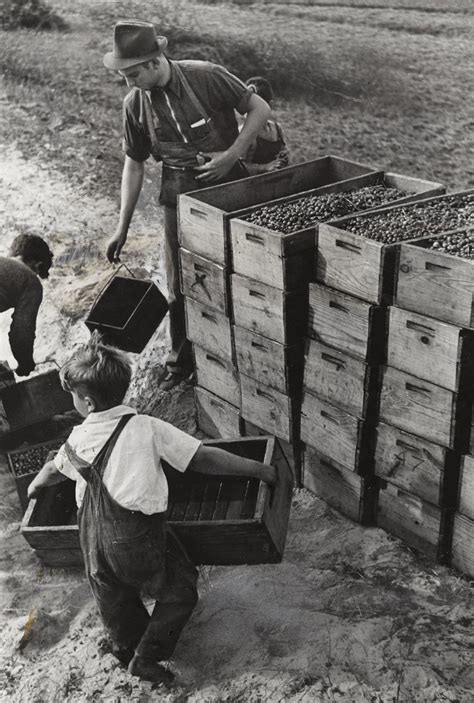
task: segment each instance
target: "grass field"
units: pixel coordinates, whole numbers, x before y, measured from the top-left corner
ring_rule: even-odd
[[[352,157],[403,172],[442,180],[450,189],[466,187],[473,183],[472,130],[474,123],[471,86],[473,18],[470,2],[431,0],[347,0],[298,4],[260,3],[249,5],[164,0],[149,3],[145,14],[142,2],[62,1],[53,8],[70,23],[70,32],[61,34],[26,31],[1,32],[0,62],[6,79],[6,95],[20,107],[7,138],[17,140],[26,152],[46,157],[79,181],[109,192],[116,192],[120,170],[121,99],[125,91],[121,79],[102,68],[102,54],[109,49],[112,26],[116,19],[133,16],[154,20],[169,38],[171,57],[207,58],[222,63],[244,78],[259,72],[269,77],[277,92],[276,113],[286,129],[294,162],[329,152]]]

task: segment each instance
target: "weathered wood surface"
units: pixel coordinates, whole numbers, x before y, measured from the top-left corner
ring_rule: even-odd
[[[436,237],[418,240],[415,244],[401,243],[397,276],[396,302],[400,307],[426,315],[453,324],[468,328],[474,328],[474,261],[435,251],[428,248]]]
[[[234,321],[236,325],[253,331],[264,336],[287,345],[298,343],[305,333],[307,324],[307,312],[308,290],[307,285],[292,291],[286,292],[255,280],[236,274],[231,274],[234,317]]]
[[[434,560],[447,564],[450,558],[452,536],[452,510],[441,508],[407,492],[388,482],[381,482],[378,500],[377,525],[391,534],[404,540],[409,546]]]
[[[233,330],[238,369],[240,373],[253,378],[257,381],[286,394],[294,396],[301,393],[303,370],[303,341],[292,346],[288,346],[236,325]]]
[[[474,520],[474,457],[470,455],[466,455],[462,457],[460,473],[459,490],[459,505],[458,509],[461,514],[473,520]]]
[[[379,423],[376,430],[375,474],[401,489],[435,505],[442,507],[455,507],[458,499],[458,485],[461,454],[384,423]]]
[[[299,487],[301,484],[301,443],[299,439],[295,438],[290,442],[278,437],[278,443],[292,471],[295,482]],[[259,437],[268,435],[268,431],[247,420],[243,420],[242,436],[254,436]]]
[[[382,421],[440,445],[464,452],[468,450],[472,418],[472,401],[446,389],[389,366],[385,366],[383,373],[379,415]]]
[[[195,388],[195,402],[197,413],[197,423],[199,428],[208,435],[215,438],[220,437],[228,439],[235,438],[242,435],[242,421],[239,407],[232,405],[227,401],[215,395],[204,388],[197,386]]]
[[[243,419],[255,423],[280,438],[288,442],[291,442],[298,438],[299,420],[298,414],[300,403],[300,398],[292,398],[277,390],[269,387],[251,378],[241,374],[240,378],[241,394],[241,411]]]
[[[387,363],[392,366],[455,392],[465,392],[472,395],[474,388],[474,337],[472,333],[457,326],[445,323],[430,317],[392,306],[389,311],[389,325]]]
[[[314,395],[308,391],[304,391],[301,412],[301,440],[343,467],[360,474],[368,475],[373,472],[373,466],[374,432],[371,424]]]
[[[452,565],[463,573],[474,578],[474,520],[458,513],[454,517],[452,548]]]
[[[185,249],[181,248],[179,252],[180,262],[181,289],[184,295],[203,304],[215,309],[228,316],[230,315],[230,284],[228,270],[223,266]]]
[[[387,307],[375,305],[318,283],[309,283],[308,336],[320,342],[345,351],[371,363],[383,363],[386,357],[387,317]]]
[[[258,479],[234,478],[202,475],[192,472],[182,474],[166,469],[170,487],[169,524],[175,529],[195,563],[224,564],[273,562],[282,561],[291,503],[293,479],[288,465],[275,438],[269,436],[260,438],[245,438],[233,441],[212,440],[205,443],[223,448],[236,454],[274,465],[278,473],[278,481],[274,491]],[[31,502],[21,526],[22,533],[44,563],[53,566],[75,565],[81,562],[77,524],[60,525],[60,520],[66,516],[65,508],[58,510],[54,498],[62,484],[58,484]],[[75,512],[74,497],[70,495],[69,512]]]
[[[328,402],[341,408],[351,414],[361,418],[369,417],[374,423],[377,419],[380,384],[380,370],[378,366],[369,365],[360,359],[342,351],[308,338],[306,342],[304,374],[304,387],[313,394]]]
[[[212,351],[217,357],[225,359],[233,363],[235,359],[235,355],[232,328],[229,317],[215,309],[189,298],[185,298],[186,333],[187,339],[195,344]]]
[[[312,447],[305,444],[302,455],[302,482],[304,486],[317,495],[331,506],[356,522],[366,525],[375,525],[375,515],[377,491],[377,484],[374,480],[358,475],[342,466]]]
[[[231,265],[230,233],[228,227],[231,216],[246,208],[292,194],[298,193],[375,171],[373,167],[329,155],[310,161],[301,163],[276,171],[220,185],[214,186],[178,196],[178,217],[179,223],[178,234],[180,245],[219,263]]]
[[[194,344],[193,349],[197,384],[237,407],[240,407],[240,385],[237,371],[235,366],[227,359],[222,358],[213,352]]]

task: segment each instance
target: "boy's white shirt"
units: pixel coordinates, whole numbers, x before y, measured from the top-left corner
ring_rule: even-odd
[[[88,463],[92,463],[102,447],[111,435],[122,416],[132,413],[137,416],[130,419],[117,441],[103,475],[103,481],[111,496],[123,507],[130,510],[138,510],[146,514],[151,514],[166,511],[168,504],[168,485],[162,469],[161,458],[180,472],[184,472],[201,444],[200,440],[193,437],[166,422],[150,416],[137,414],[134,409],[124,405],[120,405],[105,411],[92,413],[87,416],[82,424],[73,429],[68,439],[69,444],[77,455]],[[76,505],[81,505],[86,487],[86,482],[68,459],[63,445],[59,450],[54,460],[56,468],[64,475],[76,481]]]

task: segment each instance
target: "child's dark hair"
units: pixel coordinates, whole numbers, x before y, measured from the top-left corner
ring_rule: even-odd
[[[266,102],[271,103],[274,97],[272,86],[268,80],[261,76],[255,76],[247,79],[246,84],[248,87],[253,88],[254,92],[259,96],[263,98]]]
[[[102,343],[99,336],[94,333],[88,343],[79,348],[63,366],[60,370],[60,377],[63,388],[68,391],[77,391],[82,397],[89,396],[94,400],[98,410],[104,410],[121,404],[128,389],[132,373],[131,365],[127,355],[119,349]]]
[[[10,248],[9,255],[20,257],[24,263],[32,268],[39,277],[44,279],[48,278],[51,265],[53,259],[53,255],[47,243],[39,235],[23,234],[16,237],[13,241]]]

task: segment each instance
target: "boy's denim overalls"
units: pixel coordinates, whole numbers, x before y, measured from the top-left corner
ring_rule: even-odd
[[[92,464],[84,463],[66,442],[66,450],[69,459],[88,484],[78,514],[79,533],[86,573],[103,620],[113,639],[114,651],[133,650],[138,654],[158,661],[167,659],[172,655],[179,637],[197,602],[197,571],[174,534],[166,524],[164,513],[149,515],[123,508],[113,499],[102,481],[103,474],[111,453],[122,430],[133,415],[128,415],[121,418],[115,430]],[[139,595],[157,600],[150,617]]]

